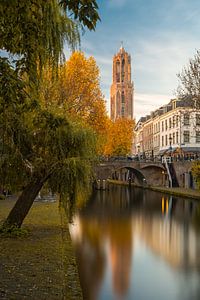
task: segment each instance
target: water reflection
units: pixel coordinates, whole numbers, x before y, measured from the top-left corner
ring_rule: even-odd
[[[186,200],[155,192],[141,189],[132,189],[125,187],[114,186],[108,191],[99,191],[95,192],[88,206],[76,215],[74,223],[71,227],[71,233],[75,246],[84,298],[88,300],[105,299],[155,299],[200,299],[200,291],[199,287],[200,277],[200,254],[199,213],[198,202]]]

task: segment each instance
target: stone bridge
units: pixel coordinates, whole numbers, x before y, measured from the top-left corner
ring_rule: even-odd
[[[134,161],[130,161],[114,161],[113,162],[107,161],[101,163],[95,167],[95,171],[96,179],[104,180],[111,179],[119,180],[128,182],[130,180],[138,185],[144,185],[144,183],[148,185],[157,186],[167,186],[169,180],[167,172],[165,165],[160,162],[152,162]],[[177,179],[180,186],[185,186],[185,182],[183,182],[183,174],[191,172],[192,163],[189,161],[182,161],[178,162],[173,162],[173,164]]]

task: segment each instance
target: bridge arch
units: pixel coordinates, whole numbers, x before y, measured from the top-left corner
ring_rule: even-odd
[[[151,164],[147,165],[141,166],[140,170],[141,170],[147,180],[148,184],[150,185],[159,186],[163,186],[168,181],[168,177],[167,172],[164,166],[162,165]]]
[[[119,167],[114,170],[112,170],[112,176],[111,174],[112,179],[122,180],[123,181],[127,181],[127,183],[130,177],[131,181],[137,184],[142,185],[144,184],[144,181],[147,182],[147,178],[145,178],[144,174],[140,171],[132,167],[128,166],[121,166],[123,167]]]

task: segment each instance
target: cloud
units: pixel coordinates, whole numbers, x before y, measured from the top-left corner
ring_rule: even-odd
[[[168,103],[173,97],[172,95],[154,94],[144,94],[136,93],[134,96],[134,117],[136,118],[137,122],[141,116],[145,116],[149,114],[153,111],[157,109],[161,106]]]

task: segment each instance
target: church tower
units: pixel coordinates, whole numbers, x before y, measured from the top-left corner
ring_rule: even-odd
[[[133,119],[133,83],[131,80],[131,57],[125,50],[122,46],[119,51],[113,58],[113,81],[111,87],[110,94],[111,114],[111,118],[113,121],[118,118],[124,118]]]

